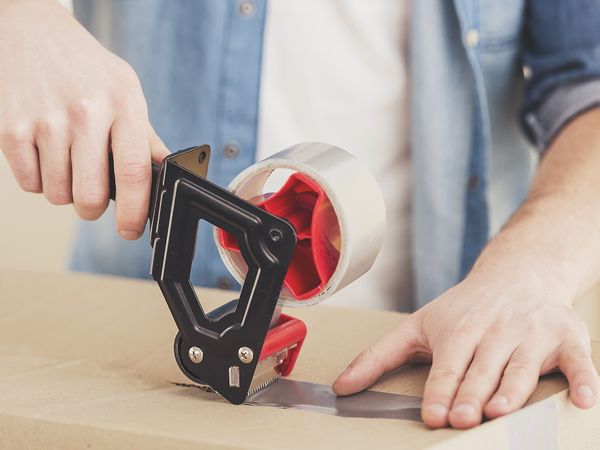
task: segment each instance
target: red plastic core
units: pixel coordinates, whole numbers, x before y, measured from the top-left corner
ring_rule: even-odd
[[[293,173],[279,191],[256,205],[262,209],[274,215],[285,219],[290,222],[296,231],[298,241],[285,279],[284,284],[296,299],[304,300],[314,296],[322,290],[333,274],[339,261],[340,235],[339,224],[331,203],[320,186],[310,178],[300,173]],[[227,250],[240,252],[234,236],[219,228],[218,238],[221,245]]]

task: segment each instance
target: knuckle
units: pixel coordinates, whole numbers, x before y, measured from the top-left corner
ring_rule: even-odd
[[[106,194],[98,192],[84,192],[77,195],[75,199],[75,203],[77,208],[77,211],[81,218],[88,220],[95,220],[103,213],[107,206],[108,201],[108,197]]]
[[[442,382],[452,382],[456,383],[461,381],[461,377],[459,373],[455,368],[448,366],[444,366],[440,367],[432,368],[428,381],[435,383]]]
[[[456,340],[464,340],[470,336],[473,330],[473,326],[471,324],[459,323],[447,329],[445,334],[448,338]]]
[[[0,147],[2,147],[4,151],[10,151],[22,146],[29,145],[32,141],[32,132],[29,124],[23,123],[16,123],[7,126],[0,131]]]
[[[42,193],[42,186],[38,176],[34,174],[28,174],[26,175],[16,175],[17,182],[22,190],[29,193]]]
[[[121,83],[124,83],[127,87],[138,86],[140,85],[139,79],[134,69],[130,64],[120,58],[118,61],[117,68],[118,77]]]
[[[144,163],[138,162],[130,161],[122,164],[119,168],[117,174],[119,181],[128,185],[135,186],[139,186],[144,184],[149,181],[150,171],[149,165]]]
[[[519,361],[510,362],[505,369],[504,375],[520,375],[527,374],[532,371],[532,367],[526,363]]]
[[[121,116],[134,116],[140,113],[147,116],[147,105],[145,99],[141,93],[134,90],[129,90],[127,91],[118,91],[113,94],[113,105],[117,113]]]
[[[26,167],[22,164],[12,164],[12,170],[17,183],[22,190],[26,192],[35,193],[39,193],[42,191],[42,187],[39,172]]]
[[[44,194],[47,199],[51,204],[56,205],[63,205],[68,204],[72,202],[72,197],[70,192],[66,190],[62,189],[44,189]]]
[[[480,365],[471,366],[465,378],[470,378],[482,379],[487,381],[491,381],[497,379],[497,374],[492,371],[489,367]]]
[[[145,111],[145,106],[141,107],[141,103],[135,96],[130,93],[126,92],[115,92],[113,95],[113,106],[115,113],[119,118],[126,117],[131,117],[135,116],[137,112],[141,111]]]
[[[135,111],[142,110],[147,111],[147,107],[143,92],[142,87],[136,72],[129,64],[121,60],[118,65],[116,81],[112,91],[112,101],[115,108],[121,112],[131,110]]]
[[[502,336],[505,332],[506,328],[506,324],[501,320],[496,320],[489,326],[488,333],[490,335],[496,337]]]
[[[45,118],[38,121],[36,125],[36,136],[44,140],[50,140],[56,138],[59,134],[61,127],[58,119]]]
[[[74,125],[78,126],[82,126],[88,124],[93,113],[94,109],[92,101],[84,98],[81,98],[71,103],[67,107],[67,114],[70,120]]]

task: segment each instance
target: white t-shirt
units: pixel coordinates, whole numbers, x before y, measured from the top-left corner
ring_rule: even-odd
[[[410,170],[408,108],[408,50],[409,0],[287,0],[270,2],[268,8],[262,70],[257,160],[262,159],[295,143],[317,141],[334,144],[352,153],[367,164],[378,181],[383,193],[387,209],[388,224],[383,249],[370,272],[326,301],[351,306],[398,310],[412,309],[409,226],[410,222]]]

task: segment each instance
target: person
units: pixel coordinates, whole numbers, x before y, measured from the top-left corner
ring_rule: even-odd
[[[598,377],[591,360],[588,332],[570,304],[598,280],[600,269],[600,181],[600,113],[595,108],[600,98],[600,4],[599,0],[417,1],[358,0],[275,2],[248,0],[173,2],[162,0],[73,1],[76,15],[94,37],[57,3],[49,0],[0,0],[0,61],[0,146],[23,190],[43,193],[52,204],[72,203],[81,219],[99,221],[81,223],[72,264],[73,269],[146,277],[150,248],[147,242],[124,243],[111,228],[113,219],[122,238],[133,241],[144,233],[150,188],[150,160],[160,161],[171,149],[209,142],[214,150],[208,177],[223,185],[252,162],[297,141],[323,140],[348,149],[370,165],[384,192],[391,223],[384,249],[371,274],[339,294],[352,304],[392,309],[419,308],[387,335],[359,355],[332,385],[336,393],[346,395],[365,389],[383,374],[409,362],[433,361],[424,392],[422,416],[427,426],[467,428],[521,408],[543,374],[560,369],[567,377],[573,404],[589,409],[598,399]],[[196,251],[202,254],[202,264],[194,266],[192,277],[195,284],[234,287],[209,243],[210,230],[202,228]],[[100,218],[108,204],[107,154],[114,154],[117,189],[116,208]],[[517,118],[542,157],[531,185],[532,157]]]

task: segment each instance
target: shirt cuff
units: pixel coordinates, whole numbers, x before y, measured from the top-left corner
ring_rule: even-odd
[[[561,86],[554,90],[540,103],[538,107],[526,114],[524,118],[526,128],[540,152],[544,152],[564,126],[580,114],[595,107],[600,106],[600,79],[593,79],[575,84]]]

